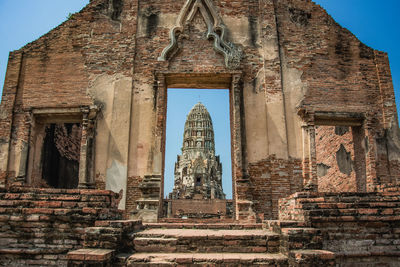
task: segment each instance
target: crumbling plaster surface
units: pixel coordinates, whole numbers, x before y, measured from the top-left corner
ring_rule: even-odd
[[[277,158],[288,159],[288,139],[285,118],[285,111],[281,69],[280,67],[281,61],[279,47],[279,41],[277,19],[274,9],[274,5],[271,1],[270,3],[264,3],[265,7],[259,19],[259,24],[257,36],[261,36],[257,50],[263,58],[263,68],[262,72],[265,76],[261,79],[265,92],[265,115],[267,119],[267,129],[266,134],[268,141],[267,155],[264,159],[271,155],[276,155]]]
[[[152,164],[151,159],[151,153],[152,145],[154,142],[155,116],[156,118],[154,106],[155,104],[153,85],[154,81],[142,77],[138,74],[134,74],[134,91],[132,112],[131,121],[131,131],[130,150],[128,176],[138,176],[142,177],[150,172]]]
[[[400,160],[400,129],[398,125],[397,120],[392,120],[395,121],[391,124],[391,128],[388,129],[387,139],[388,145],[388,150],[389,160],[391,161],[395,161],[399,162]]]
[[[130,129],[130,120],[132,79],[121,74],[114,75],[101,75],[93,78],[93,82],[88,89],[88,93],[100,107],[100,113],[98,117],[96,133],[96,151],[95,174],[97,180],[101,180],[106,183],[106,189],[110,189],[117,193],[123,190],[123,196],[118,208],[124,209],[125,205],[126,195],[128,160],[128,149]]]
[[[168,30],[174,26],[175,24],[176,18],[176,14],[172,13],[161,13],[154,10],[155,11],[149,12],[146,14],[147,12],[146,11],[142,11],[139,17],[138,24],[137,38],[144,38],[148,36],[148,31],[149,31],[147,23],[148,17],[152,13],[157,16],[158,20],[158,25],[156,26],[162,27]]]
[[[26,173],[26,162],[28,154],[28,148],[27,143],[23,141],[19,141],[18,143],[14,145],[12,150],[10,152],[10,156],[9,169],[12,170],[16,177],[24,176]]]
[[[267,121],[265,100],[263,98],[264,93],[263,91],[255,93],[251,84],[246,84],[243,95],[244,95],[244,103],[246,127],[247,152],[248,162],[256,162],[260,160],[265,159],[268,155],[268,142]],[[263,150],[258,148],[263,147]]]
[[[290,68],[283,62],[282,66],[283,80],[283,88],[285,99],[285,112],[287,132],[288,145],[289,155],[295,158],[301,158],[302,154],[302,131],[301,126],[302,122],[301,118],[297,115],[297,111],[296,109],[304,98],[307,92],[307,84],[302,81],[301,77],[303,73],[302,71],[295,68]]]
[[[121,191],[121,189],[124,194],[119,204],[118,208],[121,209],[125,209],[126,196],[127,188],[127,169],[126,165],[121,165],[118,161],[114,160],[112,160],[112,164],[108,169],[107,167],[106,176],[106,190],[110,190],[114,192],[119,192]]]
[[[9,147],[8,142],[5,141],[0,139],[0,162],[1,166],[0,169],[2,170],[6,170],[7,168],[7,166],[5,166],[8,160],[8,149]]]
[[[241,17],[223,16],[222,19],[227,26],[231,40],[233,43],[238,44],[245,46],[247,46],[251,45],[250,42],[250,38],[249,34],[250,30],[248,18],[246,17]]]

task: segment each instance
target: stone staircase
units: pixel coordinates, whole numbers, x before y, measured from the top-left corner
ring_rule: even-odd
[[[141,225],[139,221],[116,221],[108,223],[104,221],[94,227],[86,229],[85,240],[85,249],[68,253],[69,266],[89,266],[93,265],[100,266],[318,266],[334,266],[334,254],[330,252],[321,250],[322,242],[317,229],[311,228],[298,222],[267,221],[263,224],[243,224],[237,223],[225,224],[211,223],[207,224],[203,223],[157,223]],[[94,259],[96,251],[99,255],[97,263]]]
[[[286,259],[283,255],[279,253],[279,235],[270,231],[263,230],[261,224],[244,225],[236,224],[183,224],[174,226],[167,224],[154,224],[147,225],[147,229],[136,234],[134,240],[135,253],[127,259],[127,266],[156,266],[160,264],[173,266],[178,264],[191,265],[201,265],[216,264],[222,266],[229,266],[230,264],[255,265],[286,266]]]
[[[400,233],[400,216],[398,216],[400,209],[399,187],[392,188],[388,187],[379,192],[361,193],[339,193],[299,192],[280,200],[280,219],[302,221],[304,225],[318,229],[318,234],[323,241],[323,247],[327,250],[334,251],[337,263],[344,266],[354,266],[360,262],[367,263],[373,262],[375,266],[389,262],[400,262],[400,249],[399,245]]]
[[[335,254],[330,251],[323,250],[323,238],[320,230],[316,228],[312,228],[308,223],[299,221],[287,221],[271,220],[263,222],[264,228],[280,235],[280,248],[279,252],[287,257],[288,262],[288,266],[305,266],[335,266]]]

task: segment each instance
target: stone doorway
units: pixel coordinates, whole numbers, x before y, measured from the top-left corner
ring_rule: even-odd
[[[139,209],[146,206],[149,210],[145,212],[145,216],[151,220],[158,220],[163,217],[164,178],[165,160],[166,128],[167,100],[168,88],[197,88],[204,89],[208,88],[219,89],[229,88],[231,143],[232,179],[233,190],[232,195],[233,217],[237,220],[247,220],[253,218],[254,214],[251,208],[252,204],[248,194],[250,186],[250,182],[245,172],[246,159],[245,156],[245,142],[243,117],[243,95],[241,83],[241,73],[233,72],[215,74],[205,73],[190,74],[174,73],[157,73],[155,87],[155,102],[156,116],[154,150],[149,168],[152,174],[145,178],[141,186],[143,194],[142,198],[144,203],[138,203]],[[151,210],[155,216],[151,217]],[[159,185],[156,184],[159,178]],[[154,197],[158,194],[158,198]]]
[[[181,218],[190,219],[224,219],[232,217],[232,190],[231,141],[229,93],[229,89],[196,89],[168,88],[166,140],[164,179],[164,196],[163,217],[173,219]]]

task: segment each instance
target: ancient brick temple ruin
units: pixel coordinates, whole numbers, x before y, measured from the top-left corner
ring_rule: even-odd
[[[400,136],[388,55],[363,44],[350,32],[339,25],[319,6],[309,0],[92,0],[85,8],[38,40],[10,53],[0,111],[0,264],[11,266],[53,265],[90,266],[212,265],[223,266],[397,266],[400,261]],[[164,218],[164,199],[165,136],[168,88],[194,88],[229,89],[232,162],[233,218]]]

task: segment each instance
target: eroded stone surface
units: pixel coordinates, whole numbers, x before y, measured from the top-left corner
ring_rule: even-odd
[[[352,265],[358,251],[346,257],[346,247],[370,247],[368,236],[358,235],[358,228],[368,232],[382,229],[395,234],[378,238],[366,260],[374,264],[391,264],[398,259],[395,230],[398,226],[398,185],[400,177],[400,152],[398,122],[388,55],[368,47],[334,21],[322,8],[311,1],[296,0],[268,1],[244,1],[178,0],[174,1],[92,0],[87,6],[64,23],[37,40],[10,54],[0,110],[0,187],[34,184],[41,176],[44,125],[75,123],[82,125],[79,155],[79,188],[110,189],[120,194],[117,199],[101,191],[58,191],[58,201],[45,194],[55,191],[2,192],[0,220],[6,233],[13,227],[28,229],[26,248],[20,249],[19,239],[10,234],[3,243],[17,246],[2,250],[7,255],[28,255],[30,262],[20,259],[15,261],[21,265],[34,263],[41,265],[65,262],[64,250],[78,248],[78,238],[69,236],[66,243],[50,243],[33,229],[50,229],[49,222],[56,220],[51,229],[56,233],[64,233],[76,224],[71,219],[80,218],[79,232],[96,215],[108,218],[107,209],[124,208],[126,218],[137,216],[154,222],[162,216],[163,179],[167,88],[229,88],[232,148],[233,210],[236,219],[250,223],[279,217],[317,223],[323,228],[332,229],[333,236],[323,231],[324,247],[339,248],[340,263]],[[288,258],[288,264],[332,264],[332,258],[299,252]],[[310,231],[287,230],[286,248],[303,247],[296,238],[309,236]],[[39,244],[64,253],[43,253],[34,247]],[[173,48],[167,51],[165,60],[158,60],[172,40]],[[294,205],[301,198],[307,199],[301,208]],[[323,175],[318,176],[318,166],[330,166],[324,169]],[[121,231],[109,229],[111,239]],[[295,193],[303,190],[318,191],[323,193]],[[332,221],[343,224],[343,228],[334,228]],[[312,244],[321,244],[317,237]],[[350,241],[344,241],[352,232]],[[60,148],[64,141],[56,142]],[[183,257],[182,263],[191,259]],[[30,199],[37,196],[44,199]]]

